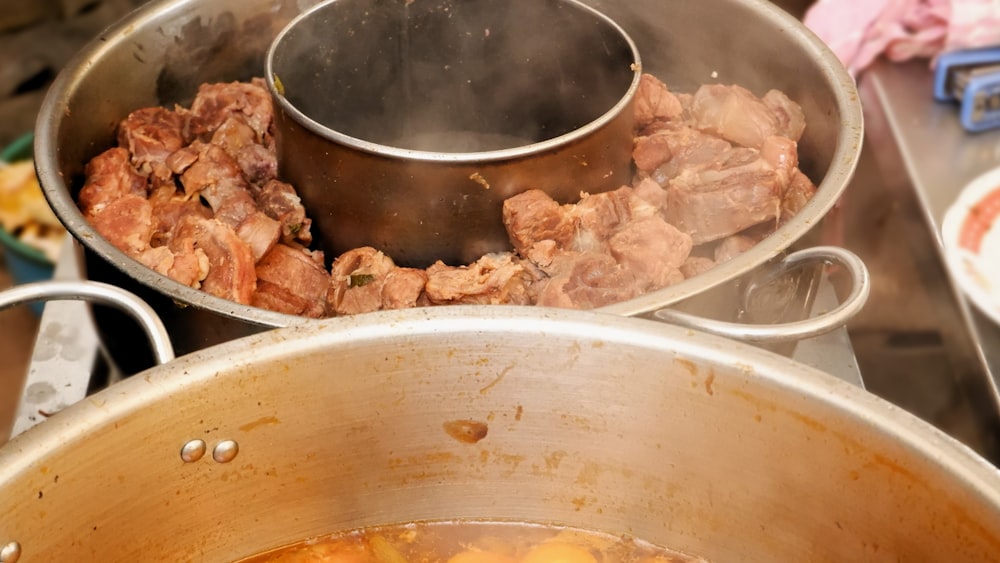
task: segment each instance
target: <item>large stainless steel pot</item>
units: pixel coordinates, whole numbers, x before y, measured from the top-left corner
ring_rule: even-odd
[[[91,227],[74,204],[85,162],[113,144],[115,125],[133,109],[159,104],[187,103],[201,82],[242,79],[263,73],[267,45],[283,26],[314,0],[158,0],[133,13],[94,41],[66,66],[49,90],[37,123],[35,153],[38,173],[47,198],[70,232],[87,248],[88,276],[136,291],[159,312],[182,353],[272,327],[303,323],[303,319],[228,302],[182,285],[152,271],[115,248]],[[777,256],[808,233],[840,197],[853,172],[862,142],[862,117],[854,83],[833,54],[798,21],[765,0],[587,0],[587,4],[609,15],[634,39],[647,70],[665,79],[675,90],[690,91],[706,81],[736,82],[758,92],[778,87],[802,105],[809,125],[800,144],[801,168],[819,184],[819,192],[801,213],[753,249],[702,275],[648,295],[602,309],[609,313],[642,316],[729,282]],[[98,312],[98,325],[115,328],[117,320]],[[142,345],[131,341],[126,349]]]
[[[720,561],[995,561],[1000,549],[1000,471],[929,425],[858,388],[781,357],[744,344],[650,321],[598,313],[506,307],[458,307],[401,311],[335,319],[263,333],[183,357],[112,386],[63,411],[0,448],[0,558],[2,562],[226,561],[312,536],[362,526],[439,518],[508,519],[555,522],[628,534]]]

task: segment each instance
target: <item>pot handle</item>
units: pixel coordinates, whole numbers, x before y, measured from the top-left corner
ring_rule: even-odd
[[[862,309],[870,294],[871,282],[867,267],[857,255],[845,249],[831,246],[819,246],[792,253],[783,258],[778,268],[779,274],[808,263],[817,261],[844,266],[851,277],[851,291],[844,301],[836,308],[813,318],[787,323],[763,325],[744,324],[708,319],[670,309],[661,309],[652,313],[655,319],[717,335],[757,343],[777,343],[801,340],[821,335],[841,327]]]
[[[129,314],[139,322],[149,339],[157,362],[162,364],[174,360],[175,354],[169,336],[162,322],[154,310],[136,295],[117,287],[105,283],[83,280],[76,281],[45,281],[21,284],[0,292],[0,310],[23,304],[39,301],[62,300],[82,300],[116,307]]]

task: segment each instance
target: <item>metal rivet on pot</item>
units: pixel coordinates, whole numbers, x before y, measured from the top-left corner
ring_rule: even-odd
[[[19,560],[21,553],[21,547],[19,543],[14,541],[12,541],[0,547],[0,563],[14,563]]]
[[[233,460],[238,453],[239,449],[238,443],[232,440],[225,440],[216,445],[213,451],[213,458],[216,462],[223,463],[227,463]]]
[[[196,439],[185,443],[181,450],[181,459],[186,463],[191,463],[199,460],[203,457],[207,450],[207,444],[202,440]]]

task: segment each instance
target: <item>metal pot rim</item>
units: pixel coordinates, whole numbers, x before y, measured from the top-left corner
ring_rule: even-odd
[[[641,58],[636,45],[630,36],[614,21],[601,12],[576,0],[560,0],[576,8],[589,13],[615,31],[629,47],[633,60],[633,76],[628,88],[614,105],[596,119],[572,131],[552,138],[522,146],[498,150],[456,153],[407,149],[373,142],[349,135],[323,125],[302,112],[285,97],[275,81],[274,58],[279,44],[295,27],[314,13],[337,0],[324,0],[295,17],[280,31],[272,42],[265,56],[265,81],[274,101],[289,115],[309,131],[328,141],[340,143],[358,150],[379,156],[419,162],[454,163],[485,163],[512,160],[556,149],[600,130],[628,107],[638,90],[642,71]]]
[[[842,121],[831,163],[815,195],[798,214],[754,247],[705,273],[676,284],[621,303],[600,307],[597,311],[628,316],[642,315],[679,302],[718,286],[776,257],[815,225],[837,202],[855,170],[863,142],[863,116],[855,82],[836,56],[817,36],[779,7],[765,0],[742,0],[775,25],[796,38],[821,65],[828,82],[841,86],[834,89]],[[38,158],[36,168],[45,195],[51,207],[75,238],[136,281],[185,305],[206,309],[222,316],[265,327],[281,327],[310,322],[314,320],[244,305],[214,296],[179,283],[146,267],[117,248],[101,236],[83,216],[70,196],[71,192],[54,159]],[[36,124],[35,155],[51,154],[59,150],[58,135],[59,117],[70,110],[68,102],[90,65],[112,48],[115,43],[128,40],[138,28],[146,26],[163,10],[179,11],[198,0],[161,0],[144,5],[109,28],[72,58],[50,87],[43,101]]]
[[[515,306],[462,305],[450,307],[384,311],[363,315],[326,319],[309,324],[263,332],[194,352],[126,379],[62,411],[59,415],[17,436],[0,449],[0,482],[31,468],[54,450],[72,446],[74,441],[116,418],[141,411],[153,398],[170,396],[182,388],[219,383],[220,374],[237,376],[254,364],[336,347],[349,350],[352,343],[383,340],[397,342],[400,338],[480,332],[480,342],[490,342],[490,334],[516,333],[525,337],[542,338],[555,334],[577,338],[582,342],[600,342],[602,346],[626,345],[673,354],[678,357],[740,367],[740,378],[757,387],[778,389],[799,395],[811,404],[821,404],[849,418],[855,419],[931,462],[942,471],[965,483],[988,503],[1000,507],[1000,470],[964,445],[923,420],[858,387],[809,366],[755,346],[662,323],[595,312]]]

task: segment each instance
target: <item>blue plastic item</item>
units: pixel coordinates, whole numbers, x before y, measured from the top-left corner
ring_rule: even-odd
[[[958,69],[992,65],[1000,62],[1000,46],[977,49],[950,52],[941,54],[938,58],[935,69],[934,86],[934,98],[939,101],[953,101],[957,100],[950,78]]]
[[[960,120],[963,127],[970,132],[979,132],[1000,127],[1000,46],[964,51],[959,51],[942,54],[937,63],[934,80],[934,98],[939,101],[958,102]]]

